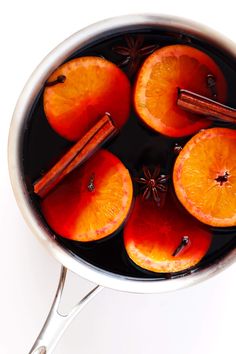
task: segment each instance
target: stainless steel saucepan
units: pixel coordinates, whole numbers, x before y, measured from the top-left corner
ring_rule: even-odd
[[[77,50],[86,46],[95,41],[104,38],[109,34],[118,34],[127,30],[155,28],[161,28],[189,34],[204,40],[221,49],[225,53],[236,60],[236,44],[212,30],[202,25],[183,19],[171,16],[141,15],[134,15],[114,18],[97,23],[74,34],[58,46],[47,56],[35,70],[26,84],[16,106],[11,124],[9,138],[9,166],[10,176],[15,196],[19,207],[27,223],[33,232],[49,251],[62,265],[62,269],[57,292],[51,309],[45,324],[30,353],[35,354],[48,354],[52,352],[61,336],[71,321],[78,313],[103,287],[107,287],[122,291],[138,293],[157,293],[171,291],[192,285],[209,278],[231,265],[236,259],[236,249],[230,251],[212,264],[191,274],[176,279],[158,280],[126,277],[115,274],[96,267],[80,258],[76,257],[60,244],[49,229],[44,225],[35,208],[27,190],[24,179],[22,164],[23,142],[27,116],[37,95],[50,75],[64,60]],[[99,284],[78,303],[68,315],[62,316],[58,310],[63,290],[67,269],[72,271],[94,283]]]

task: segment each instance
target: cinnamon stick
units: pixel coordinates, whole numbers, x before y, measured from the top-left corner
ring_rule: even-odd
[[[34,183],[34,192],[41,197],[43,197],[50,191],[68,174],[73,170],[79,166],[84,162],[104,143],[115,134],[118,130],[115,126],[109,114],[105,114],[78,142],[73,146],[69,150],[46,174]]]
[[[177,105],[182,108],[188,111],[206,116],[206,118],[213,120],[218,120],[232,123],[236,123],[236,110],[230,107],[200,95],[184,89],[179,89],[178,94]]]

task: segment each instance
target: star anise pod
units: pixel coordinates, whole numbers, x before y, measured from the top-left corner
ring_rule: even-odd
[[[125,37],[126,46],[122,46],[118,45],[112,48],[113,51],[123,57],[123,60],[117,65],[121,67],[126,66],[127,66],[128,75],[131,77],[136,73],[140,65],[143,58],[149,55],[154,52],[154,50],[158,48],[160,46],[156,44],[151,45],[143,46],[144,42],[144,36],[142,35],[138,35],[134,37],[130,35],[125,35],[124,39]]]
[[[144,199],[148,199],[152,197],[159,207],[163,205],[164,201],[165,193],[167,192],[168,186],[167,188],[167,183],[169,179],[169,176],[160,173],[160,167],[159,165],[154,169],[153,173],[145,166],[143,167],[143,171],[144,177],[136,178],[135,181],[142,185],[142,194]]]

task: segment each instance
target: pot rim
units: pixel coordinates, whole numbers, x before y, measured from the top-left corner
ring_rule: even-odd
[[[95,39],[100,39],[106,34],[115,34],[121,31],[139,29],[150,27],[168,28],[171,30],[178,30],[195,35],[208,41],[217,46],[219,46],[229,54],[236,59],[236,44],[221,34],[203,25],[190,20],[178,17],[165,15],[145,14],[138,14],[136,15],[129,15],[111,18],[93,24],[75,33],[60,44],[45,57],[32,74],[26,84],[17,102],[13,115],[10,128],[8,146],[8,158],[9,172],[12,186],[17,203],[26,222],[37,237],[46,248],[59,262],[72,271],[94,283],[117,290],[129,292],[142,293],[157,293],[177,290],[200,282],[207,279],[220,272],[232,264],[236,258],[236,249],[231,251],[221,259],[205,268],[180,278],[164,280],[144,279],[133,278],[112,273],[96,267],[85,261],[75,256],[68,250],[61,246],[42,222],[33,205],[25,186],[22,174],[21,161],[22,142],[25,126],[27,116],[37,95],[42,88],[46,80],[50,75],[64,60],[81,47],[83,47]]]

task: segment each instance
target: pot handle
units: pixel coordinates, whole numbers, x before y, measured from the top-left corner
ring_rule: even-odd
[[[47,318],[44,325],[29,354],[51,354],[59,340],[71,322],[87,303],[95,297],[103,288],[99,285],[95,287],[78,302],[69,313],[65,315],[60,314],[59,307],[63,293],[64,286],[66,278],[67,270],[63,265],[61,271],[59,282],[55,297]]]

